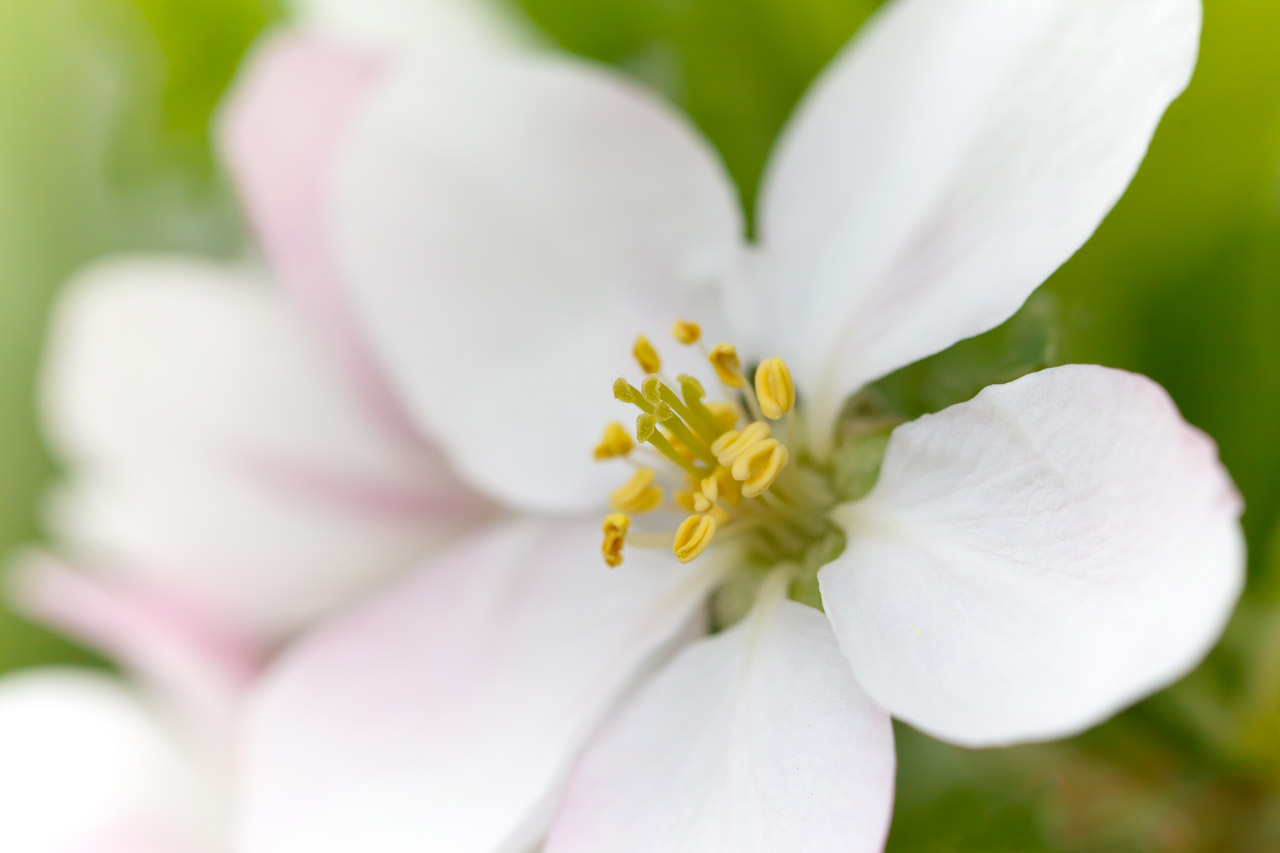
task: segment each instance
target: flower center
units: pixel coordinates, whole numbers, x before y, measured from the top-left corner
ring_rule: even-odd
[[[837,501],[830,468],[811,463],[796,439],[805,432],[799,427],[795,388],[790,371],[782,358],[769,358],[745,373],[736,348],[724,342],[708,350],[695,323],[677,320],[671,334],[679,344],[699,348],[717,377],[724,399],[711,402],[700,380],[681,374],[672,381],[663,375],[661,358],[649,339],[638,337],[633,353],[645,377],[638,388],[623,377],[614,382],[614,397],[639,410],[633,435],[618,422],[608,424],[593,454],[598,460],[625,459],[636,468],[630,479],[610,494],[611,514],[604,520],[602,554],[609,567],[622,565],[624,547],[669,547],[680,563],[695,561],[714,542],[732,540],[744,547],[746,565],[772,567],[784,563],[811,563],[815,549],[831,552],[831,536],[841,536],[825,517]],[[673,531],[659,522],[646,524],[635,517],[670,518],[673,512],[687,516]]]

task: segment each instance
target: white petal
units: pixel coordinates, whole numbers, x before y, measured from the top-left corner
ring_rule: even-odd
[[[244,853],[348,853],[353,850],[460,853],[527,850],[545,831],[556,796],[575,754],[605,712],[642,669],[683,633],[707,588],[714,563],[694,572],[658,552],[629,552],[624,566],[610,573],[599,561],[599,524],[522,521],[502,525],[462,545],[361,610],[308,638],[268,676],[249,720],[240,839]]]
[[[602,730],[576,768],[546,848],[549,853],[624,853],[730,851],[737,853],[849,853],[882,850],[892,809],[895,758],[890,717],[874,705],[855,683],[826,620],[813,608],[787,601],[765,606],[731,630],[687,648]]]
[[[227,624],[201,602],[150,579],[138,580],[105,577],[89,571],[79,571],[45,554],[34,553],[22,556],[7,578],[12,595],[27,616],[35,617],[89,645],[136,673],[166,704],[166,715],[182,722],[193,746],[199,746],[220,763],[225,760],[232,724],[241,696],[267,656],[263,641],[239,626]]]
[[[443,69],[420,64],[401,73],[377,97],[352,138],[338,196],[338,231],[357,306],[408,406],[472,480],[493,495],[532,509],[570,510],[596,506],[618,474],[592,465],[590,450],[607,420],[635,416],[611,397],[612,380],[635,365],[629,353],[638,331],[666,341],[672,322],[706,282],[733,260],[741,228],[732,187],[704,143],[666,107],[621,80],[581,63],[529,61]]]
[[[867,382],[999,324],[1086,241],[1129,183],[1168,104],[1184,89],[1196,61],[1201,12],[1198,0],[892,0],[822,76],[788,128],[767,176],[761,204],[761,236],[768,269],[761,318],[770,341],[789,357],[812,402],[828,409]]]
[[[429,51],[435,54],[512,50],[529,38],[524,26],[504,4],[490,0],[289,0],[296,16],[304,26],[342,40],[351,40],[379,48],[409,51]]]
[[[1244,567],[1240,500],[1209,439],[1183,421],[1164,390],[1141,376],[1098,367],[1072,366],[1036,373],[894,431],[878,484],[867,498],[840,511],[850,540],[845,554],[819,572],[825,608],[861,685],[891,713],[938,737],[969,746],[1063,737],[1081,730],[1187,673],[1216,641],[1240,593]]]
[[[380,57],[318,39],[290,33],[265,40],[244,63],[218,122],[219,145],[256,239],[272,270],[329,350],[337,368],[344,370],[366,402],[394,428],[410,431],[406,415],[371,356],[351,311],[337,262],[327,213],[339,149],[357,114],[382,77],[384,63]]]
[[[137,259],[111,262],[89,272],[71,291],[55,320],[44,375],[45,416],[56,448],[73,466],[72,478],[53,514],[53,525],[87,562],[166,576],[267,630],[289,630],[422,557],[423,549],[474,514],[475,504],[425,449],[386,429],[335,371],[282,298],[251,273],[192,261]]]
[[[229,466],[225,471],[209,465],[77,475],[53,493],[46,519],[70,558],[79,564],[137,582],[155,581],[169,586],[255,633],[276,639],[356,600],[371,589],[409,568],[456,535],[450,524],[471,524],[470,519],[455,519],[446,504],[435,518],[429,505],[382,503],[382,495],[347,494],[343,489],[250,475]]]
[[[104,674],[70,670],[39,670],[0,679],[0,797],[4,818],[0,823],[0,850],[29,853],[212,853],[220,849],[220,792],[184,756],[160,725],[129,691]]]

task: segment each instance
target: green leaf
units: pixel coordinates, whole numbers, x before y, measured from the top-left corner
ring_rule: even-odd
[[[1059,340],[1055,301],[1047,295],[1037,294],[1009,321],[988,333],[958,343],[943,352],[901,369],[873,384],[874,393],[887,403],[891,411],[907,419],[912,419],[970,399],[986,386],[1006,383],[1055,363]]]

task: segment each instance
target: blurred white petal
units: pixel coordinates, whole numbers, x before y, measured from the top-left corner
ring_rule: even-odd
[[[643,670],[685,633],[712,578],[713,561],[693,572],[655,552],[629,553],[626,568],[611,573],[599,563],[599,524],[524,521],[505,523],[464,543],[367,606],[311,635],[282,660],[264,682],[250,718],[239,837],[242,853],[349,853],[355,849],[394,853],[525,851],[544,834],[570,762],[605,713]]]
[[[217,764],[226,764],[234,716],[241,697],[266,658],[266,645],[254,632],[227,621],[202,602],[149,578],[135,579],[73,568],[46,554],[34,553],[23,556],[9,572],[7,587],[11,597],[27,616],[36,618],[128,667],[166,706],[166,716],[181,724],[189,741]]]
[[[131,692],[105,674],[73,670],[36,670],[0,678],[0,802],[4,805],[0,826],[0,848],[15,853],[217,853],[223,849],[221,792],[191,763],[153,715]]]
[[[45,367],[44,398],[50,440],[74,471],[53,503],[52,524],[79,562],[127,572],[151,573],[266,633],[291,630],[408,566],[479,513],[477,504],[422,447],[385,428],[341,376],[289,307],[255,272],[192,261],[142,258],[102,263],[71,288],[56,316]]]
[[[357,114],[381,79],[384,64],[378,55],[312,37],[290,34],[270,38],[247,59],[226,101],[217,126],[222,152],[267,264],[333,354],[335,369],[343,370],[369,406],[393,428],[409,431],[407,418],[370,353],[349,306],[330,231],[329,210],[337,154]]]

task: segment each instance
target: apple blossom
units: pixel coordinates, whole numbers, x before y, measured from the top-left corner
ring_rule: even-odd
[[[256,697],[247,749],[239,842],[248,853],[335,850],[523,851],[545,839],[548,850],[875,850],[888,830],[894,765],[890,713],[942,739],[978,747],[1078,733],[1188,671],[1218,637],[1244,578],[1239,499],[1209,440],[1182,420],[1168,395],[1144,377],[1090,365],[1043,370],[893,430],[870,493],[844,494],[836,473],[851,443],[843,403],[876,378],[1003,322],[1099,225],[1138,168],[1158,121],[1194,69],[1201,13],[1195,0],[962,0],[894,0],[826,71],[787,128],[765,178],[756,243],[748,247],[735,195],[711,151],[668,107],[605,71],[575,62],[522,57],[452,66],[406,63],[368,89],[363,105],[332,124],[336,168],[309,187],[318,244],[332,242],[353,318],[409,415],[477,489],[531,517],[505,519],[471,536],[392,589],[308,637],[279,664]],[[744,616],[695,641],[708,596],[745,590]],[[616,398],[639,408],[635,441],[617,425]],[[267,111],[249,129],[265,140],[289,129]],[[613,492],[606,523],[580,520]],[[617,381],[617,370],[634,358],[646,379]],[[630,479],[595,458],[637,460]],[[667,329],[681,346],[664,354]]]

